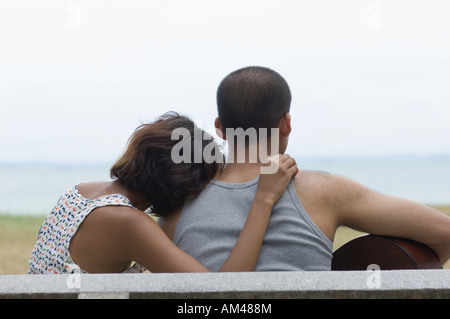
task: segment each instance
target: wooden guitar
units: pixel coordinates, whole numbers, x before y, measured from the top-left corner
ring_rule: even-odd
[[[373,235],[369,234],[354,239],[345,244],[333,253],[332,266],[332,270],[367,270],[368,266],[372,264],[378,265],[381,270],[412,269],[443,269],[441,262],[435,252],[427,246],[414,241],[401,238]]]

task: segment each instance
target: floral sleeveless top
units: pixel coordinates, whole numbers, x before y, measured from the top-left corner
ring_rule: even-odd
[[[77,266],[73,261],[69,252],[69,247],[71,240],[77,231],[79,227],[88,214],[96,208],[107,206],[126,206],[134,208],[131,204],[128,198],[120,194],[115,194],[102,196],[96,199],[86,199],[79,193],[76,185],[61,196],[53,210],[49,214],[39,230],[37,240],[31,254],[29,261],[28,274],[58,274],[79,272],[86,273]],[[124,272],[128,273],[136,273],[145,272],[145,268],[136,263]]]

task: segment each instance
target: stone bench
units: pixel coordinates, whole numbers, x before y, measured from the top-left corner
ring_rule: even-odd
[[[319,272],[264,272],[230,273],[134,274],[18,275],[0,275],[0,298],[115,298],[119,299],[148,298],[228,298],[232,299],[263,298],[424,298],[450,298],[450,270],[394,270],[390,271],[341,271]]]

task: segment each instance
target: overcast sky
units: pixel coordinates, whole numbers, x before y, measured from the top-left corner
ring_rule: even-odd
[[[167,111],[173,110],[189,116],[210,131],[216,114],[215,93],[220,80],[233,70],[250,65],[266,66],[279,72],[289,83],[293,97],[291,109],[293,129],[288,152],[300,156],[322,156],[420,154],[450,154],[450,2],[446,0],[363,0],[265,1],[231,0],[92,1],[38,1],[0,0],[0,162],[27,162],[38,161],[64,163],[113,161],[120,155],[130,134],[142,122],[150,121]]]

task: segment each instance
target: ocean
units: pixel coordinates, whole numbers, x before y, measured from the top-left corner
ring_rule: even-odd
[[[416,156],[390,157],[375,157],[321,158],[306,158],[296,157],[297,163],[301,169],[318,170],[345,176],[380,192],[409,199],[429,205],[450,205],[450,156],[420,157]],[[0,214],[21,215],[46,215],[53,208],[61,194],[67,189],[80,182],[109,180],[109,168],[111,164],[81,164],[61,165],[37,163],[33,164],[0,164]]]

